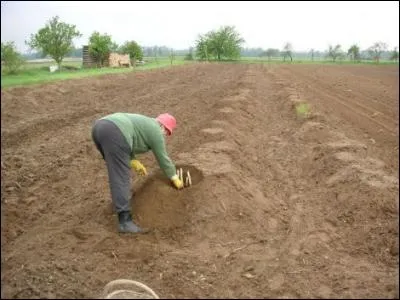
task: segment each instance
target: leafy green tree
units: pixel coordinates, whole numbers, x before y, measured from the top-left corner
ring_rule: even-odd
[[[361,57],[360,54],[360,48],[355,44],[348,49],[347,55],[350,56],[351,60],[354,61],[359,61]]]
[[[33,49],[37,49],[44,55],[48,55],[54,59],[58,65],[60,71],[62,61],[67,54],[70,53],[73,48],[73,39],[83,35],[77,30],[75,25],[71,25],[60,21],[58,16],[55,16],[42,28],[34,35],[32,33],[30,40],[25,43]]]
[[[136,60],[142,60],[143,58],[143,51],[142,49],[137,42],[133,41],[128,41],[121,47],[123,55],[124,54],[129,54],[130,59],[133,66],[135,65]]]
[[[1,53],[2,71],[4,67],[4,70],[5,74],[15,74],[20,68],[23,65],[24,61],[21,54],[17,52],[14,42],[8,42],[6,43],[1,43]]]
[[[94,32],[93,32],[89,39],[89,53],[96,61],[99,67],[100,66],[104,66],[104,62],[108,59],[109,55],[115,48],[116,44],[112,41],[111,36],[107,34],[100,34],[100,33],[96,31]]]
[[[371,58],[372,58],[378,63],[383,52],[387,50],[387,44],[383,42],[375,42],[368,50],[368,52]]]
[[[207,35],[200,35],[198,39],[196,41],[196,56],[200,58],[200,60],[208,60],[209,58],[208,46],[209,38]]]
[[[234,26],[224,26],[218,30],[209,32],[204,35],[200,35],[196,43],[196,52],[198,57],[208,60],[211,55],[216,59],[220,61],[224,58],[229,59],[235,59],[240,57],[241,49],[241,44],[244,43],[244,39],[240,37],[240,34],[236,30]]]

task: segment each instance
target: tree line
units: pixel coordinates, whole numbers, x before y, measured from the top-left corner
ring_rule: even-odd
[[[172,49],[166,46],[161,46],[156,45],[152,46],[142,46],[142,54],[143,54],[142,58],[147,57],[164,57],[169,56],[172,50],[173,50],[176,56],[183,56],[187,55],[190,51],[189,49]],[[41,59],[46,57],[42,53],[38,52],[32,52],[21,55],[26,59]],[[83,48],[77,48],[73,47],[71,51],[65,57],[77,57],[81,58],[83,54]]]
[[[301,57],[307,57],[313,60],[316,58],[331,59],[333,62],[341,60],[348,59],[354,62],[359,62],[362,60],[374,60],[379,63],[380,59],[386,59],[398,62],[398,47],[391,51],[388,51],[387,43],[377,42],[367,49],[363,50],[356,44],[351,45],[347,50],[343,50],[340,44],[334,46],[330,45],[328,49],[324,51],[319,51],[312,49],[308,52],[294,52],[290,43],[286,43],[283,49],[270,48],[260,51],[253,56],[264,57],[270,60],[274,57],[282,57],[284,61],[287,59],[292,61],[294,56]]]
[[[352,45],[347,52],[341,50],[341,47],[336,50],[332,49],[334,52],[329,53],[329,48],[323,51],[312,49],[309,51],[297,51],[293,50],[291,53],[293,58],[296,57],[300,59],[332,59],[339,60],[347,58],[353,61],[366,60],[373,60],[373,55],[368,49],[362,50],[356,45]],[[284,51],[276,48],[267,48],[266,50],[260,47],[255,48],[241,48],[240,53],[241,57],[257,57],[269,59],[283,57]],[[171,48],[164,46],[142,46],[143,59],[146,57],[165,57],[169,56],[171,52]],[[380,58],[387,60],[394,60],[398,59],[397,47],[392,51],[383,51]],[[192,58],[195,59],[192,47],[188,49],[173,49],[176,56],[184,56],[188,57],[192,52]],[[22,57],[29,60],[40,59],[45,58],[41,52],[33,52],[28,54],[23,54]],[[72,57],[81,58],[83,53],[83,48],[77,48],[73,47],[71,51],[65,57]]]
[[[89,53],[97,63],[98,67],[102,67],[112,51],[123,54],[128,54],[133,63],[137,60],[142,60],[144,56],[151,57],[169,56],[172,62],[176,55],[185,55],[185,60],[214,60],[218,61],[239,59],[241,56],[264,57],[269,60],[273,57],[282,57],[283,61],[292,61],[295,55],[307,55],[313,60],[318,57],[331,58],[334,62],[348,57],[355,62],[365,59],[372,59],[379,63],[382,58],[398,61],[398,48],[389,51],[386,43],[378,42],[363,51],[355,44],[345,51],[339,44],[334,46],[330,45],[328,49],[323,52],[312,49],[307,53],[295,52],[291,43],[286,43],[282,49],[270,48],[265,49],[259,48],[243,48],[242,46],[245,41],[239,34],[234,26],[223,26],[218,29],[199,35],[194,46],[186,50],[176,50],[163,46],[142,47],[135,40],[127,41],[121,45],[117,44],[108,33],[101,34],[97,31],[93,32],[88,41]],[[30,39],[24,42],[36,53],[24,57],[37,58],[51,57],[58,65],[60,71],[63,59],[68,56],[82,57],[82,49],[74,48],[73,39],[83,36],[74,25],[62,22],[57,15],[49,21],[35,34],[31,34]],[[23,63],[24,56],[17,52],[14,42],[1,43],[1,53],[2,69],[7,73],[15,73]]]

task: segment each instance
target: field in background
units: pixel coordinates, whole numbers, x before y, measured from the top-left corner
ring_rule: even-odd
[[[152,58],[147,59],[145,65],[139,65],[133,68],[87,68],[89,69],[82,68],[82,59],[78,58],[66,58],[63,62],[63,68],[61,72],[57,71],[53,73],[49,72],[49,67],[55,64],[53,60],[49,59],[30,60],[26,62],[22,69],[18,74],[12,75],[2,75],[1,80],[1,88],[14,86],[35,84],[67,79],[80,78],[99,75],[132,72],[143,70],[146,70],[171,66],[170,58],[166,57],[161,57],[156,59]],[[172,64],[174,66],[183,64],[188,62],[183,60],[183,57],[176,57]]]
[[[1,82],[1,88],[7,87],[43,83],[52,81],[108,74],[121,73],[159,68],[171,66],[171,62],[169,57],[145,57],[143,61],[147,62],[143,65],[139,65],[134,68],[112,68],[82,69],[82,58],[65,58],[63,62],[65,69],[60,72],[49,73],[49,66],[56,65],[52,59],[46,59],[28,60],[19,73],[15,75],[2,75]],[[271,57],[271,59],[264,57],[242,57],[237,61],[231,61],[228,63],[251,63],[274,64],[329,64],[338,65],[336,64],[376,65],[375,61],[365,60],[357,63],[347,60],[340,60],[334,62],[321,57],[317,57],[313,60],[309,57],[295,57],[291,63],[288,59],[285,63],[281,57]],[[184,60],[184,56],[176,56],[173,61],[172,65],[180,65],[192,62]],[[379,65],[392,64],[398,64],[396,62],[385,60],[381,60]]]
[[[305,56],[293,57],[293,61],[291,62],[290,59],[283,60],[283,58],[279,56],[280,57],[272,57],[269,59],[266,57],[241,57],[239,61],[245,62],[249,62],[276,63],[294,63],[317,64],[353,64],[357,65],[362,64],[378,64],[372,60],[362,60],[358,62],[354,62],[347,59],[343,60],[337,59],[334,63],[331,59],[327,59],[323,57],[316,57],[312,61],[311,57]],[[379,64],[398,64],[398,62],[387,60],[380,60]]]

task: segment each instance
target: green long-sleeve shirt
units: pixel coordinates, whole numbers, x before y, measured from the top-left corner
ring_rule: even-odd
[[[176,174],[176,168],[169,157],[167,153],[164,136],[157,120],[153,118],[138,114],[126,113],[119,112],[103,117],[102,119],[109,120],[116,124],[123,134],[131,149],[131,159],[135,159],[135,155],[145,153],[151,150],[157,160],[160,167],[168,178],[170,178]]]

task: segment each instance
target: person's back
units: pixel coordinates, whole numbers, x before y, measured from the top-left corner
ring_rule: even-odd
[[[148,147],[153,143],[152,139],[156,138],[158,136],[163,137],[157,121],[153,118],[144,115],[138,114],[117,112],[106,116],[100,119],[109,120],[116,124],[123,134],[132,150],[135,154],[139,154],[144,153],[151,149]]]
[[[116,124],[121,131],[131,149],[131,159],[135,159],[136,155],[145,153],[152,150],[160,166],[160,167],[169,178],[176,174],[176,169],[169,157],[166,150],[164,137],[160,127],[158,121],[154,118],[139,114],[118,112],[101,118],[104,119],[109,120]]]

